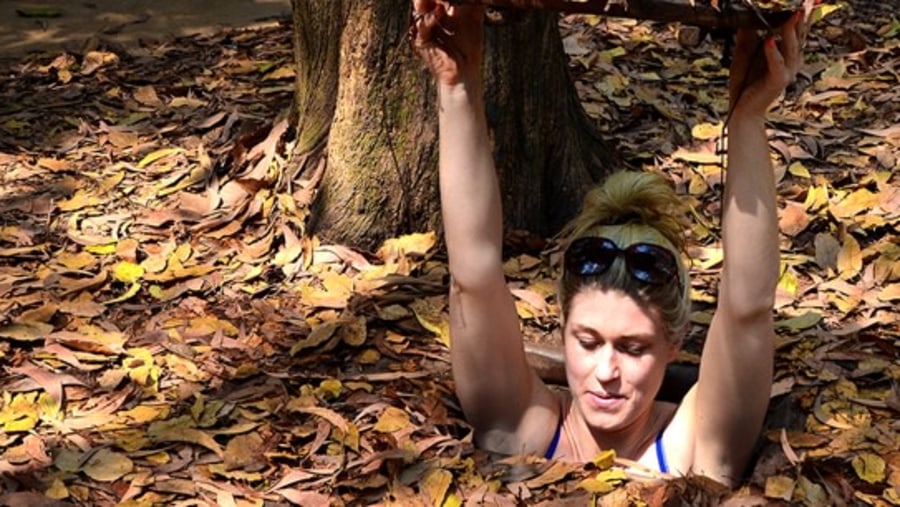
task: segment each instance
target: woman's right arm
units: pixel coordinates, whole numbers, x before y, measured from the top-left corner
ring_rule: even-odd
[[[499,187],[484,112],[482,67],[483,7],[450,7],[441,22],[456,49],[451,50],[430,46],[419,50],[437,80],[439,104],[439,163],[441,206],[451,279],[450,303],[451,359],[456,392],[468,421],[475,428],[477,443],[490,450],[507,453],[544,452],[556,423],[556,407],[551,393],[532,371],[526,361],[518,316],[502,269],[502,214]]]

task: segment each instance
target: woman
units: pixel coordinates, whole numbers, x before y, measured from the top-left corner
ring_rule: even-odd
[[[440,187],[451,282],[450,296],[451,358],[457,396],[482,448],[501,453],[533,453],[573,461],[588,461],[607,448],[649,468],[675,474],[701,474],[731,485],[740,479],[759,434],[768,403],[773,367],[773,303],[779,268],[774,178],[765,133],[765,113],[796,74],[801,58],[802,14],[795,15],[780,31],[781,42],[769,37],[758,51],[757,35],[746,30],[738,33],[730,87],[733,109],[729,127],[728,176],[724,197],[723,244],[725,254],[716,309],[704,347],[698,380],[679,405],[655,401],[667,364],[675,358],[688,321],[689,293],[688,273],[680,258],[683,237],[672,212],[679,200],[662,179],[642,173],[618,173],[587,197],[583,212],[570,226],[559,297],[569,393],[553,393],[533,372],[526,362],[518,317],[502,271],[501,203],[484,113],[482,72],[483,8],[471,6],[446,7],[433,0],[415,0],[413,17],[420,35],[439,29],[436,42],[416,44],[438,84],[440,146]]]

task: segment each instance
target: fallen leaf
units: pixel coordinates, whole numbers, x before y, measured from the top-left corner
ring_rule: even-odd
[[[388,406],[379,417],[373,429],[380,432],[387,433],[392,433],[408,427],[411,422],[408,414],[404,411],[392,406]]]
[[[110,482],[118,480],[135,469],[133,461],[123,454],[114,452],[107,448],[102,448],[91,455],[82,468],[82,471],[88,476],[95,480],[102,482]]]

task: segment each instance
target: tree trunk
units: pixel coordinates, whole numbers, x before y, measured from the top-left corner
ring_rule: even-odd
[[[295,99],[300,153],[326,149],[327,165],[312,208],[311,231],[326,240],[371,249],[387,238],[415,231],[440,230],[437,178],[437,124],[435,87],[427,70],[406,43],[410,0],[293,0],[297,78]],[[486,107],[501,183],[506,226],[547,236],[556,232],[577,210],[584,192],[614,165],[608,152],[583,110],[568,75],[555,13],[529,12],[514,24],[488,28],[486,40]]]

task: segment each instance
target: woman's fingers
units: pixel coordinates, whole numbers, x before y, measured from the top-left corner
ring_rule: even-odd
[[[802,11],[798,11],[792,18],[782,29],[782,48],[784,56],[785,64],[790,72],[795,73],[799,69],[800,55],[800,44],[798,36],[803,14]]]

